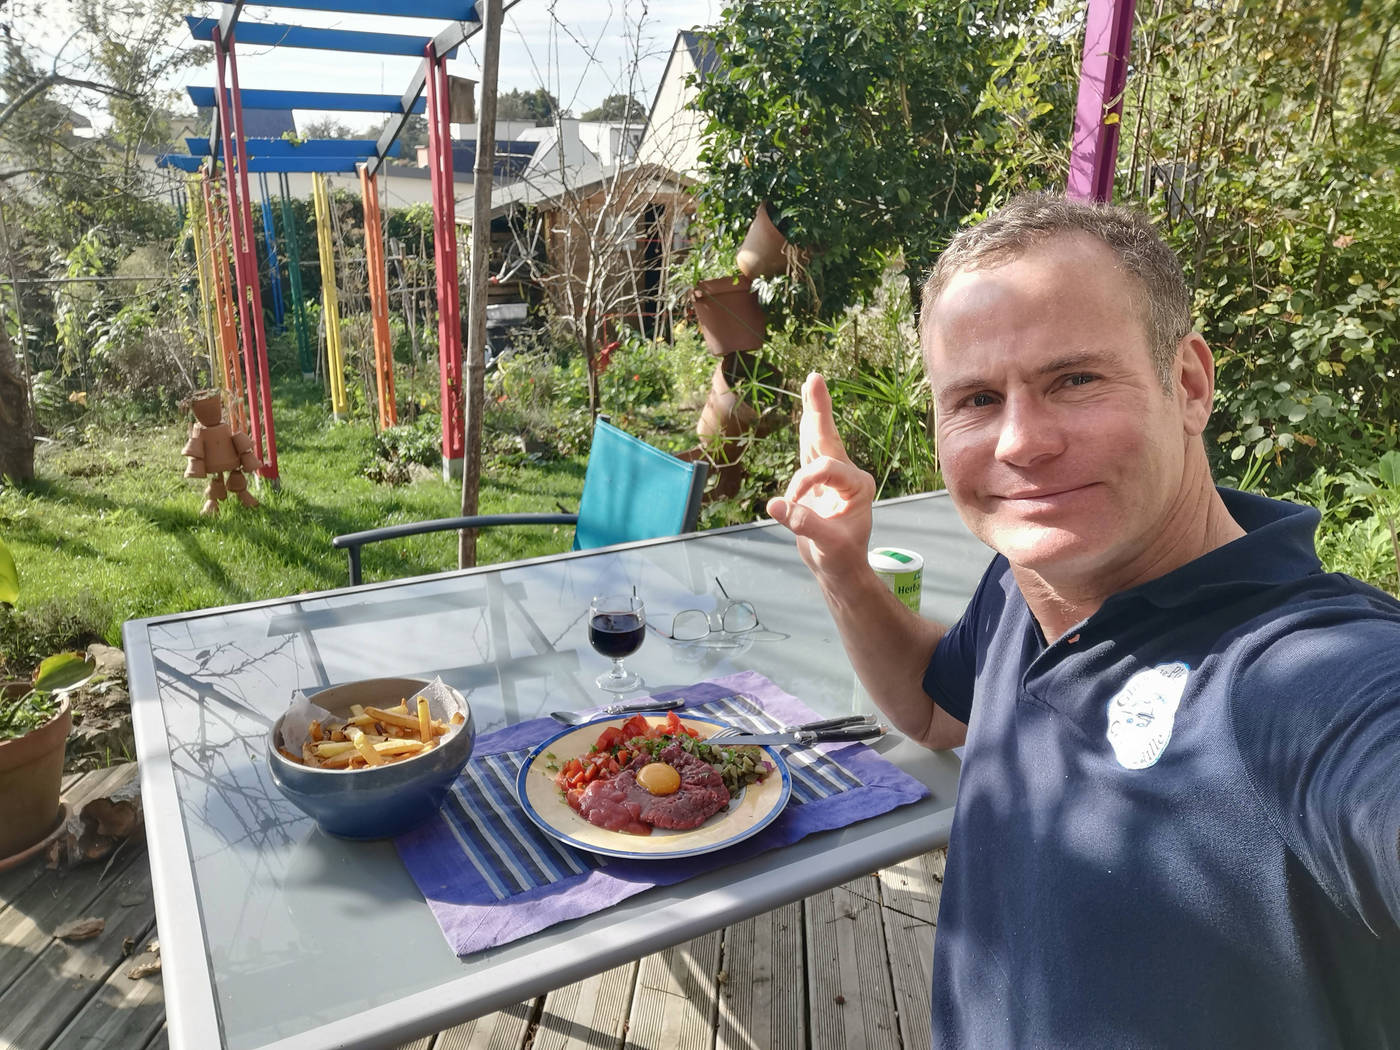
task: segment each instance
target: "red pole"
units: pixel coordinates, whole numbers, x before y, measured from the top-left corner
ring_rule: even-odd
[[[248,181],[248,158],[242,124],[241,98],[232,33],[226,47],[231,86],[230,106],[236,123],[234,140],[237,151],[237,175],[240,187],[239,197],[242,247],[246,257],[245,266],[249,311],[253,319],[255,360],[260,388],[263,430],[266,436],[267,453],[259,473],[276,487],[279,477],[261,291],[254,245],[253,222]]]
[[[233,166],[232,119],[230,102],[225,85],[226,54],[216,27],[213,34],[216,53],[217,103],[228,214],[228,225],[238,291],[233,297],[234,305],[240,324],[240,336],[246,386],[249,428],[254,448],[260,459],[264,459],[264,444],[255,393],[258,375],[255,365],[256,355],[252,321],[242,292],[247,285],[245,270],[246,261],[242,246],[243,228],[239,220],[238,185]]]
[[[455,207],[449,97],[444,59],[437,57],[433,44],[426,48],[426,75],[429,136],[428,147],[434,220],[435,267],[439,309],[439,348],[442,443],[445,474],[454,474],[464,458],[464,435],[461,398],[462,386],[462,356],[455,218]]]

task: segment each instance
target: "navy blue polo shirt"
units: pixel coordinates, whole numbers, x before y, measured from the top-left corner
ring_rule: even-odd
[[[1226,506],[1248,534],[1158,579],[1113,596],[1065,637],[1047,645],[1002,557],[995,558],[963,616],[939,643],[923,686],[938,704],[969,725],[936,935],[933,989],[935,1048],[1119,1047],[1260,1048],[1400,1047],[1400,602],[1349,577],[1321,572],[1313,544],[1317,511],[1223,489]]]

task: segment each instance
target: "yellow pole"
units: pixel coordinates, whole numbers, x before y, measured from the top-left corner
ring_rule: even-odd
[[[187,218],[192,238],[196,263],[199,293],[201,327],[205,340],[209,360],[211,380],[217,382],[223,371],[221,347],[217,347],[215,326],[211,308],[213,274],[205,230],[205,214],[202,207],[196,209],[195,202],[203,203],[200,175],[191,175],[187,180],[187,195],[190,203],[187,209]]]
[[[321,173],[313,173],[313,190],[323,294],[323,317],[326,333],[328,376],[330,380],[332,407],[334,418],[339,421],[349,410],[345,387],[335,268],[332,240],[329,196],[325,178]]]

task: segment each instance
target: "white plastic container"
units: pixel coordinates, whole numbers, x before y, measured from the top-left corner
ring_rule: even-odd
[[[923,566],[924,562],[922,555],[910,550],[891,547],[876,547],[869,552],[868,557],[871,567],[902,603],[916,613],[920,611]]]

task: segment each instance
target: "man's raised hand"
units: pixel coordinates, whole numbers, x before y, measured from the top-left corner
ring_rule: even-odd
[[[800,468],[792,478],[784,495],[768,501],[767,512],[797,536],[799,549],[808,566],[820,574],[840,573],[865,566],[871,527],[871,510],[875,489],[874,479],[852,463],[836,428],[830,395],[823,377],[817,373],[809,374],[802,388],[803,410],[799,430]]]

